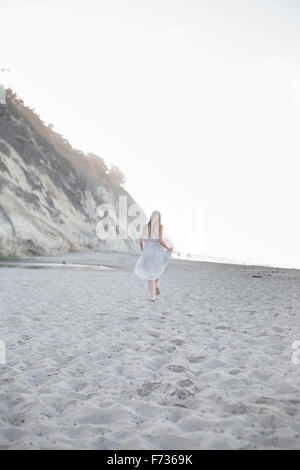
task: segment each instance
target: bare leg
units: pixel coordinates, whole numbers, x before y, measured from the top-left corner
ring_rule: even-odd
[[[160,280],[159,278],[155,280],[155,285],[156,295],[159,295],[160,293],[159,284],[159,280]]]
[[[151,299],[153,301],[155,301],[156,296],[155,293],[155,281],[153,280],[149,280],[148,283],[149,291],[150,289]]]

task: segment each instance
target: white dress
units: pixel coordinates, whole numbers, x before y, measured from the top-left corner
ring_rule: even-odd
[[[144,241],[144,247],[143,251],[141,255],[138,259],[136,263],[134,271],[136,275],[144,279],[150,280],[154,280],[160,278],[172,255],[171,251],[167,250],[162,246],[157,238],[152,239],[147,237]]]

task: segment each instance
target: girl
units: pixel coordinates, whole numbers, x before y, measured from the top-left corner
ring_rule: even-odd
[[[156,296],[160,294],[159,285],[160,278],[168,262],[171,257],[171,253],[174,248],[168,247],[162,238],[162,232],[163,228],[161,224],[161,216],[158,211],[154,211],[151,216],[148,224],[143,226],[139,242],[142,252],[142,254],[136,263],[134,273],[141,278],[147,279],[152,301],[155,302]]]

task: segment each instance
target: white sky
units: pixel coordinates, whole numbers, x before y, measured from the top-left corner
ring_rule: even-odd
[[[300,2],[288,0],[158,0],[48,0],[0,0],[0,67],[9,67],[12,71],[8,79],[21,98],[36,110],[45,121],[49,122],[77,148],[101,155],[107,163],[118,165],[127,176],[126,188],[149,215],[154,208],[161,211],[164,225],[178,250],[244,261],[300,268],[299,172],[300,76]]]

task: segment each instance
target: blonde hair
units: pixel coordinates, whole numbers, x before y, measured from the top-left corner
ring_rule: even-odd
[[[159,236],[159,231],[161,227],[161,215],[159,211],[155,210],[156,211],[153,211],[150,217],[148,224],[148,234],[149,238],[152,238],[152,235],[155,234],[155,230],[157,236],[153,238],[158,238]]]

